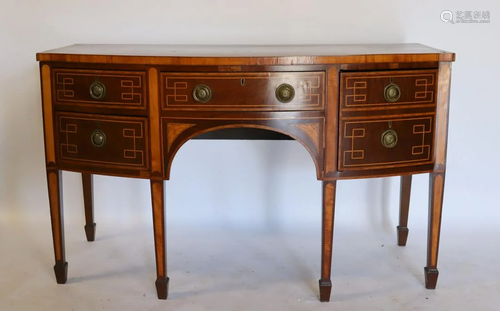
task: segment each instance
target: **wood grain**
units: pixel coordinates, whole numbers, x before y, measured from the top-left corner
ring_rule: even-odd
[[[448,131],[449,113],[449,104],[451,81],[451,62],[440,63],[439,70],[438,95],[437,102],[436,122],[435,155],[435,165],[434,172],[444,172],[446,165]]]
[[[454,61],[456,54],[435,49],[419,44],[369,44],[347,45],[278,45],[272,46],[218,45],[95,45],[74,45],[37,54],[37,61],[58,61],[67,62],[137,64],[160,65],[220,65],[227,66],[250,65],[301,65],[324,64],[373,63],[402,62],[421,62]]]
[[[428,258],[427,267],[430,269],[435,269],[437,266],[440,231],[442,211],[442,207],[444,187],[444,175],[440,173],[431,173],[430,176],[430,185],[429,218],[429,235],[428,254]]]
[[[44,128],[45,138],[45,145],[46,161],[47,165],[55,165],[56,163],[54,135],[53,111],[51,77],[51,71],[49,65],[45,64],[46,65],[42,65],[41,72],[42,93],[43,107]]]
[[[408,219],[411,193],[412,175],[401,176],[400,193],[400,203],[399,224],[397,227],[397,242],[399,246],[405,246],[407,241],[409,231],[408,226]]]
[[[59,152],[57,156],[58,161],[62,163],[72,164],[87,163],[94,166],[110,167],[141,170],[149,170],[149,140],[148,119],[141,117],[129,117],[74,113],[57,112],[56,117],[57,123],[56,142]],[[92,142],[91,138],[95,131],[99,131],[105,135],[106,139],[104,146],[95,146]]]
[[[161,146],[160,125],[160,118],[159,113],[160,109],[159,105],[159,93],[158,76],[158,72],[156,68],[150,68],[148,71],[149,95],[149,118],[150,130],[151,146],[150,144],[151,152],[151,176],[159,177],[162,176],[163,169],[162,168],[163,166]]]
[[[167,299],[168,295],[168,279],[167,275],[166,246],[165,240],[166,236],[165,226],[164,195],[164,180],[151,180],[151,193],[152,197],[154,237],[157,274],[156,286],[157,290],[158,299]]]
[[[99,70],[69,69],[62,69],[58,68],[53,70],[53,76],[54,92],[55,96],[54,101],[57,104],[70,104],[80,106],[96,107],[118,109],[126,108],[130,110],[132,109],[145,110],[147,107],[145,72],[133,71]],[[90,87],[96,82],[100,82],[105,89],[105,93],[104,97],[100,99],[96,99],[91,96]]]
[[[85,223],[84,230],[85,228],[86,237],[88,242],[94,241],[95,239],[96,224],[94,220],[94,211],[93,188],[93,175],[86,173],[82,173],[82,179],[83,197],[84,203]]]
[[[170,178],[170,169],[175,156],[184,143],[196,136],[218,130],[234,128],[243,128],[262,129],[277,132],[289,136],[303,145],[312,157],[316,167],[317,178],[321,180],[323,169],[323,136],[324,118],[321,113],[313,112],[309,112],[308,117],[297,117],[303,115],[307,112],[295,113],[253,113],[248,112],[243,115],[241,113],[223,114],[216,114],[212,113],[210,117],[200,115],[200,117],[182,117],[183,114],[174,115],[173,113],[163,114],[168,116],[162,117],[162,127],[165,176],[167,180]],[[310,131],[306,131],[296,126],[300,124],[314,124],[318,129],[318,138],[309,136],[312,135]],[[169,124],[174,124],[174,126],[169,129]],[[316,149],[320,146],[320,150]],[[317,139],[321,140],[319,143]]]
[[[323,204],[322,227],[322,250],[321,279],[319,280],[320,290],[320,301],[325,302],[329,301],[331,288],[331,267],[332,261],[333,239],[335,204],[336,188],[336,181],[330,182],[323,182]]]
[[[427,289],[435,289],[439,273],[437,267],[440,236],[441,226],[442,210],[444,191],[444,182],[445,178],[444,173],[431,173],[429,177],[429,213],[428,236],[427,265],[424,270],[425,272],[425,279],[426,283],[425,285]]]
[[[166,133],[167,147],[166,151],[169,152],[175,139],[184,131],[191,127],[196,126],[196,124],[175,123],[168,123],[166,127]]]
[[[47,178],[49,198],[52,232],[55,261],[54,269],[57,283],[62,284],[66,283],[67,279],[67,264],[65,256],[64,224],[62,192],[62,174],[61,170],[47,169]]]
[[[308,123],[296,124],[295,127],[297,128],[307,135],[311,140],[316,148],[316,150],[318,153],[322,152],[324,146],[320,146],[320,142],[324,141],[323,140],[321,136],[322,136],[322,132],[320,129],[320,124],[319,122],[317,123]]]
[[[353,108],[357,111],[367,109],[373,110],[378,109],[384,109],[425,107],[427,105],[435,106],[436,100],[437,70],[421,70],[375,71],[349,72],[341,74],[340,100],[341,106],[341,112],[348,111]],[[400,96],[398,100],[394,102],[388,102],[384,96],[384,90],[391,83],[397,85],[400,90]]]
[[[323,195],[320,301],[329,301],[332,287],[331,277],[336,181],[342,179],[402,176],[398,238],[398,245],[406,245],[411,182],[413,174],[430,173],[429,225],[428,252],[425,278],[426,288],[435,288],[438,276],[437,263],[442,209],[448,128],[451,65],[456,54],[416,44],[361,44],[357,45],[280,45],[273,46],[217,45],[76,45],[36,54],[40,64],[44,133],[49,200],[53,235],[56,279],[58,283],[66,283],[67,275],[64,246],[61,169],[82,173],[87,240],[95,240],[95,229],[92,192],[92,174],[150,179],[152,203],[157,277],[155,284],[159,299],[167,299],[169,280],[167,273],[164,179],[170,179],[170,168],[178,150],[192,138],[214,139],[293,139],[300,143],[310,154],[315,166],[317,179],[322,181]],[[276,95],[278,86],[284,83],[294,86],[295,98],[287,103],[280,102]],[[203,104],[193,98],[193,91],[200,84],[209,86],[212,93],[211,99]],[[402,95],[396,102],[386,102],[385,89],[389,83],[397,83]],[[389,129],[397,131],[398,143],[390,148],[383,147],[381,137]],[[90,86],[97,81],[106,85],[106,95],[100,99],[89,94]],[[99,146],[90,139],[97,130],[106,135],[106,144]],[[344,153],[362,149],[364,157],[345,159]],[[363,129],[364,135],[355,141],[351,134],[355,128]],[[352,81],[367,84],[362,88],[349,86]],[[311,76],[318,84],[309,83]]]
[[[162,72],[161,77],[161,106],[163,110],[220,111],[292,111],[323,110],[325,100],[324,95],[325,75],[324,71],[302,71],[298,72],[264,72],[216,73],[204,72],[194,73]],[[282,84],[288,84],[295,89],[295,97],[289,102],[284,103],[279,101],[276,95],[276,89]],[[193,92],[197,85],[205,85],[211,89],[211,97],[209,101],[202,103],[196,101],[193,96]]]
[[[339,93],[339,70],[337,66],[333,66],[328,69],[327,76],[328,83],[327,86],[327,102],[325,114],[326,116],[326,126],[324,135],[325,137],[325,169],[324,176],[328,179],[335,176],[337,169],[337,152],[339,121],[338,115],[339,103],[338,105]]]
[[[402,118],[395,116],[380,117],[374,120],[367,120],[363,119],[353,120],[341,120],[340,124],[339,143],[339,171],[381,169],[395,167],[411,166],[412,167],[433,163],[434,137],[433,133],[434,123],[434,116],[432,115],[419,115],[418,117]],[[397,136],[397,141],[396,145],[390,148],[385,147],[381,142],[383,134],[389,131],[393,131]]]

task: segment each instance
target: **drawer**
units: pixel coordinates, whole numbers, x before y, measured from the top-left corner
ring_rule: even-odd
[[[143,170],[148,168],[148,138],[147,119],[138,117],[123,117],[69,113],[56,113],[56,138],[57,154],[60,161],[66,161],[86,163],[103,166],[109,166],[118,168],[135,169]]]
[[[147,97],[146,99],[145,72],[115,71],[91,70],[79,70],[53,69],[54,89],[55,104],[72,104],[97,106],[109,108],[127,108],[146,109]]]
[[[413,70],[411,71],[391,71],[369,72],[345,72],[341,73],[341,88],[340,86],[341,109],[347,110],[351,109],[374,108],[388,106],[410,106],[435,105],[436,100],[437,74],[437,70]]]
[[[194,109],[231,110],[320,110],[324,108],[325,72],[271,72],[249,73],[161,73],[161,99],[162,109],[180,109],[189,110]]]
[[[339,171],[374,169],[428,164],[433,162],[434,128],[434,114],[416,117],[402,118],[388,118],[373,120],[344,120],[340,121],[339,156]]]

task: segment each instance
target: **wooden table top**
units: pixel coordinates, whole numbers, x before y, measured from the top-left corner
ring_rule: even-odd
[[[408,62],[455,61],[455,54],[419,44],[367,44],[345,45],[161,45],[119,44],[78,44],[38,53],[36,59],[40,61],[136,64],[163,65],[305,65],[351,63]]]

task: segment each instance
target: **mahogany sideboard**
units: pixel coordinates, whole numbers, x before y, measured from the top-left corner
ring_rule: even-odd
[[[424,270],[426,288],[435,289],[438,277],[437,263],[445,176],[451,69],[456,54],[417,44],[383,44],[379,45],[201,46],[187,45],[75,45],[36,54],[40,65],[46,164],[57,283],[64,284],[68,278],[64,242],[61,170],[82,172],[87,241],[94,241],[96,226],[93,213],[92,174],[98,174],[149,179],[151,186],[157,278],[155,283],[158,299],[167,299],[168,291],[165,238],[164,181],[169,179],[172,162],[179,148],[191,138],[250,138],[275,139],[283,136],[298,141],[308,150],[315,164],[317,177],[323,184],[321,272],[319,283],[320,301],[329,301],[331,290],[331,269],[336,181],[344,179],[401,176],[400,218],[397,228],[397,244],[406,245],[408,230],[407,225],[412,174],[430,173],[427,264]]]

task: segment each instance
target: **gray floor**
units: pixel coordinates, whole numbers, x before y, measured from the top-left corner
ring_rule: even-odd
[[[0,223],[0,266],[2,273],[0,280],[0,310],[238,310],[484,310],[500,310],[499,253],[485,238],[491,233],[487,228],[478,229],[448,228],[443,231],[439,265],[440,273],[437,291],[426,290],[423,285],[423,272],[426,248],[425,243],[426,233],[424,228],[411,229],[407,248],[395,246],[395,232],[362,231],[340,227],[336,228],[332,278],[333,288],[330,303],[319,303],[317,281],[319,277],[320,238],[319,229],[273,230],[222,228],[168,227],[168,248],[170,292],[168,301],[157,301],[154,285],[155,273],[152,229],[148,224],[136,225],[99,222],[96,242],[86,243],[81,223],[66,223],[67,259],[69,263],[69,276],[67,285],[56,285],[53,273],[53,255],[48,221],[5,220]]]

